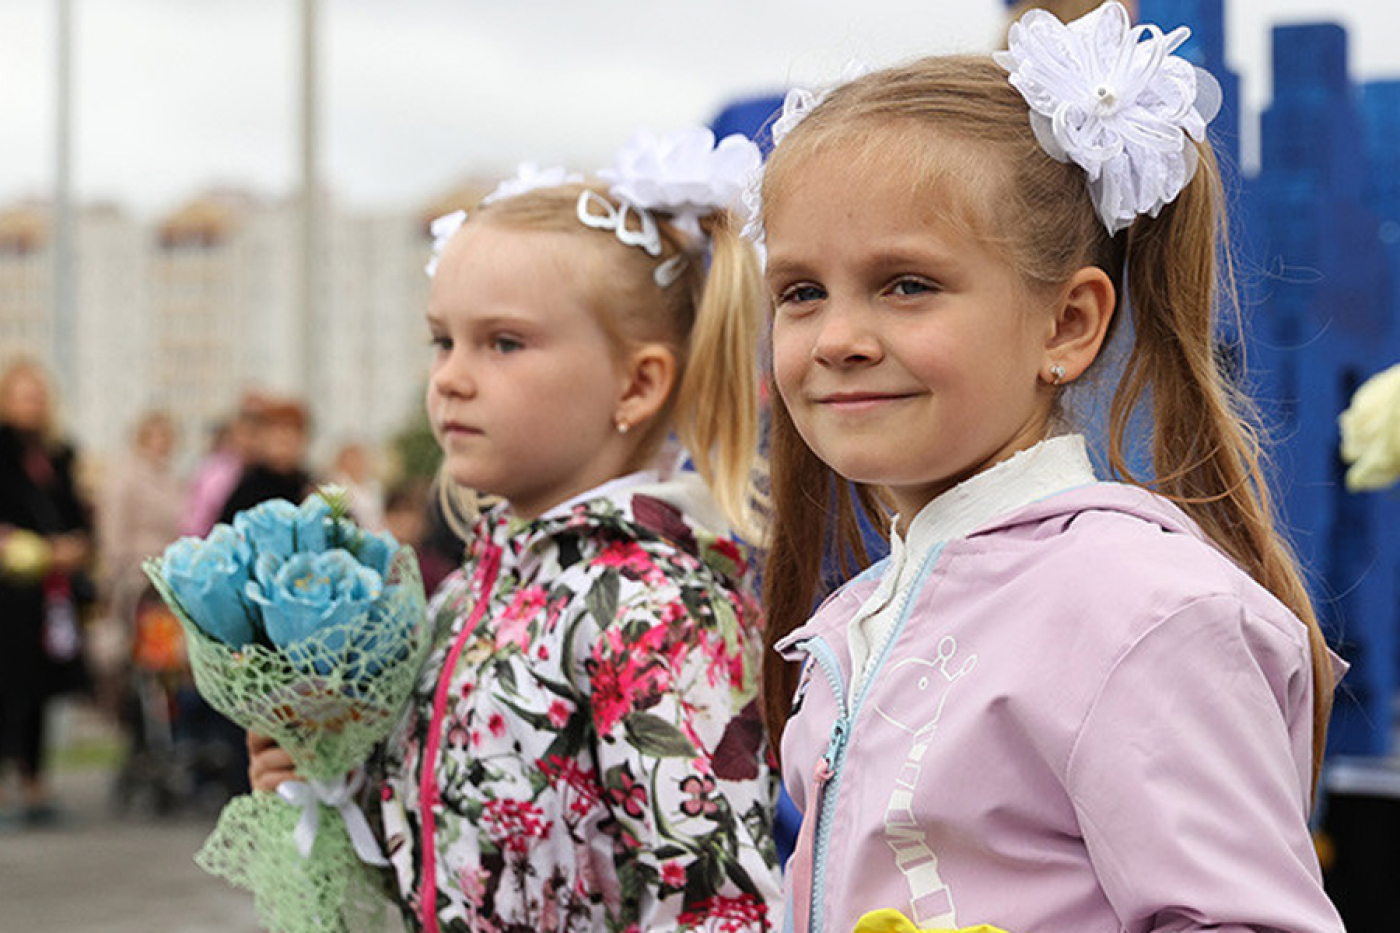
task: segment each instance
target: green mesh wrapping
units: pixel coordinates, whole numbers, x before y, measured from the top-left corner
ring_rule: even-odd
[[[301,777],[326,781],[341,779],[366,761],[375,745],[387,736],[402,714],[433,639],[417,562],[411,548],[401,547],[392,559],[383,594],[366,616],[324,630],[283,650],[253,644],[234,649],[205,635],[184,610],[163,578],[159,559],[146,562],[147,575],[183,625],[196,687],[209,704],[238,724],[271,737],[290,754]],[[379,884],[353,850],[344,819],[336,809],[318,803],[317,829],[309,857],[303,857],[294,838],[302,810],[273,793],[256,791],[230,800],[195,860],[202,868],[252,892],[260,920],[275,933],[383,930],[386,903]]]
[[[194,858],[198,866],[253,894],[257,917],[268,930],[284,933],[318,933],[323,930],[350,933],[381,933],[385,928],[388,900],[353,849],[343,822],[335,811],[321,805],[319,824],[310,856],[304,859],[293,838],[300,811],[274,793],[257,791],[233,798],[222,810],[216,827]]]

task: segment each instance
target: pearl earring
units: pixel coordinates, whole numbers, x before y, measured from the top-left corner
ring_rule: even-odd
[[[615,428],[619,434],[624,435],[628,433],[630,426],[628,422],[619,418],[615,423]]]

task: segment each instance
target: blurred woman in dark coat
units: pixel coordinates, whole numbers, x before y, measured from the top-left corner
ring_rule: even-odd
[[[13,761],[20,778],[23,820],[34,825],[52,820],[55,813],[45,779],[45,708],[50,697],[72,687],[72,671],[81,669],[81,642],[76,605],[84,597],[82,572],[91,555],[90,516],[74,485],[72,448],[56,439],[48,380],[42,368],[26,360],[8,366],[0,376],[0,781]]]

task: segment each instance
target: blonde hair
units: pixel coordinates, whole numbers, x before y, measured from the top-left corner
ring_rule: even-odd
[[[1322,759],[1333,685],[1330,658],[1296,557],[1276,527],[1255,413],[1236,383],[1221,372],[1216,313],[1221,304],[1237,316],[1226,243],[1220,180],[1209,144],[1200,145],[1201,165],[1187,188],[1155,218],[1142,216],[1117,237],[1108,235],[1091,205],[1083,169],[1051,159],[1034,139],[1025,102],[990,57],[948,55],[869,75],[837,90],[792,131],[771,158],[764,181],[764,203],[783,198],[795,165],[827,146],[853,146],[865,154],[896,140],[917,170],[943,159],[947,142],[962,143],[987,158],[969,190],[983,202],[973,223],[979,236],[1003,252],[1030,288],[1054,288],[1085,266],[1098,266],[1110,276],[1133,316],[1133,344],[1112,402],[1109,436],[1110,469],[1117,478],[1150,488],[1182,506],[1217,546],[1306,623],[1313,653],[1313,785]],[[860,511],[881,522],[880,491],[849,484],[819,462],[800,438],[774,392],[772,463],[773,530],[765,580],[766,639],[766,715],[771,735],[782,733],[797,672],[770,647],[805,618],[832,581],[822,580],[822,565],[852,567],[866,562],[857,522]],[[1152,478],[1133,476],[1128,464],[1136,412],[1150,407]]]
[[[577,203],[585,189],[608,201],[606,188],[574,184],[536,190],[491,202],[470,213],[466,222],[567,234],[588,239],[602,258],[589,282],[580,283],[599,323],[612,342],[619,360],[631,349],[646,343],[661,343],[676,357],[677,375],[669,399],[642,439],[641,452],[648,461],[674,431],[735,531],[759,543],[764,535],[761,485],[765,477],[760,450],[760,403],[759,344],[765,312],[761,273],[754,247],[740,235],[743,222],[727,211],[717,211],[700,221],[712,244],[708,254],[659,213],[655,217],[662,241],[662,254],[655,258],[639,247],[622,244],[611,231],[587,227],[577,218]],[[457,530],[474,509],[443,473],[444,502],[458,513]],[[664,288],[654,280],[657,267],[676,256],[685,260],[680,276]]]

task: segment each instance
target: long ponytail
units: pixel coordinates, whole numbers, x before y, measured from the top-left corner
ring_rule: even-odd
[[[704,222],[712,243],[711,256],[691,328],[685,372],[677,392],[673,417],[676,432],[721,507],[738,532],[759,543],[765,536],[759,485],[762,475],[760,451],[760,399],[759,348],[764,310],[762,279],[753,245],[739,235],[739,221],[727,211],[710,215]]]
[[[1141,217],[1127,232],[1126,280],[1135,338],[1111,408],[1109,450],[1112,471],[1129,481],[1150,486],[1182,507],[1234,561],[1291,609],[1308,626],[1313,672],[1313,778],[1315,787],[1324,752],[1333,681],[1330,656],[1296,557],[1278,530],[1266,475],[1257,413],[1226,367],[1233,368],[1222,356],[1215,309],[1223,304],[1237,316],[1219,177],[1209,146],[1202,146],[1199,170],[1181,195],[1155,218]],[[1134,415],[1150,397],[1153,477],[1149,483],[1132,476],[1126,451]]]

